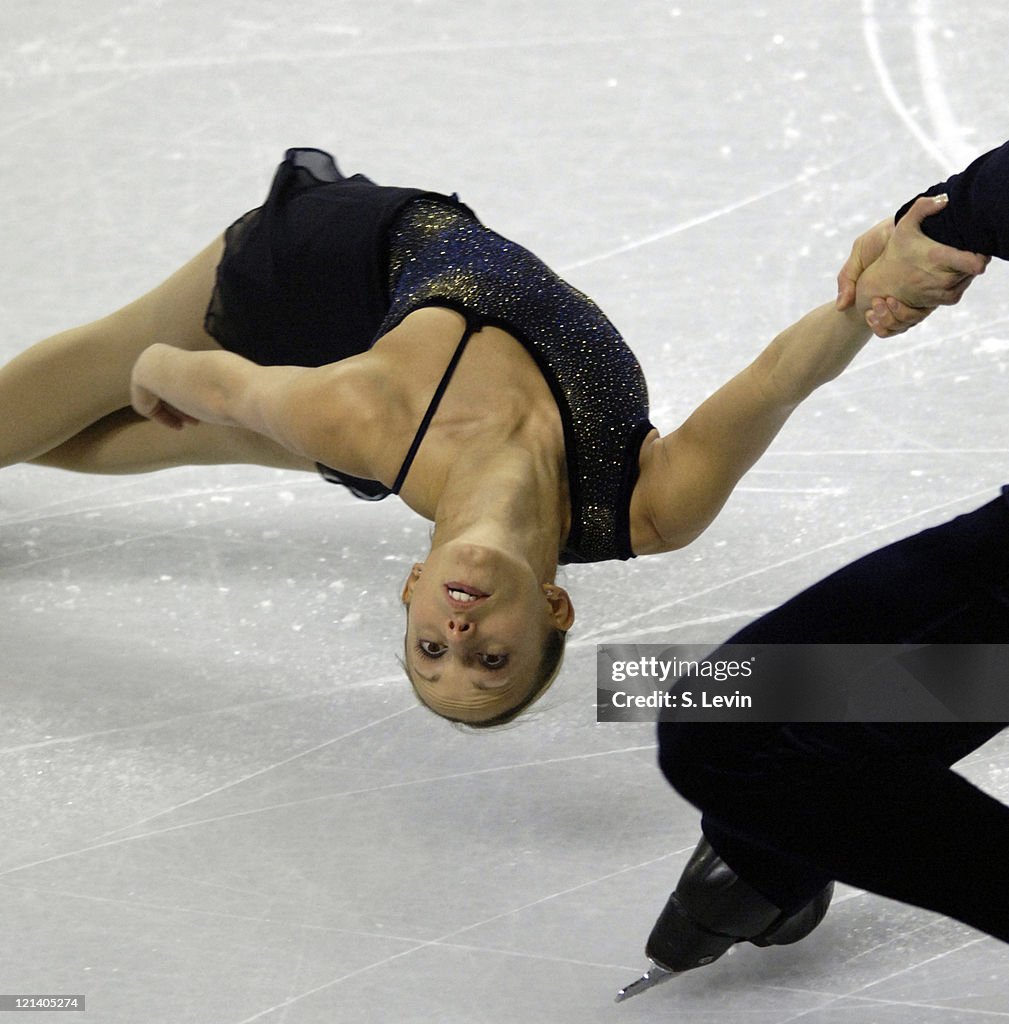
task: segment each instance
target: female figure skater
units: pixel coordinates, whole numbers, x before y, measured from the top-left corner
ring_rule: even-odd
[[[952,771],[949,767],[998,733],[1006,722],[735,724],[663,722],[658,730],[660,767],[671,785],[702,810],[702,838],[647,942],[654,968],[618,996],[622,999],[674,974],[712,962],[739,940],[764,945],[798,942],[823,920],[835,880],[942,913],[1009,943],[1009,809]],[[1009,644],[1009,486],[999,497],[977,510],[866,555],[804,591],[735,634],[727,644]],[[922,225],[932,242],[900,220],[908,207],[860,237],[839,276],[839,306],[849,308],[858,293],[866,297],[867,320],[880,337],[900,333],[931,312],[925,293],[933,274],[948,268],[948,245],[1009,259],[1009,147],[1007,143],[925,194],[946,194],[941,211]],[[945,695],[968,689],[972,678],[952,654],[941,682]],[[969,280],[951,287],[948,299],[956,302]]]
[[[802,398],[841,372],[870,336],[861,310],[824,305],[781,333],[756,360],[703,403],[678,429],[662,438],[649,422],[645,380],[632,353],[597,307],[522,248],[487,230],[457,198],[413,189],[379,187],[360,175],[345,179],[326,152],[289,150],[265,203],[151,293],[109,317],[38,343],[0,371],[0,402],[7,426],[0,442],[0,465],[23,461],[88,472],[139,472],[190,463],[242,462],[315,471],[371,500],[394,492],[435,526],[430,550],[405,583],[407,672],[422,702],[446,718],[477,724],[504,722],[534,701],[553,677],[574,612],[568,594],[554,583],[557,563],[631,558],[681,548],[702,532]],[[976,271],[968,259],[951,277]]]

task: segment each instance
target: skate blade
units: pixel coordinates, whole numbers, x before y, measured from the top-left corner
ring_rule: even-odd
[[[655,963],[643,976],[619,991],[615,998],[615,1002],[621,1002],[645,991],[684,972],[681,971],[672,971]]]

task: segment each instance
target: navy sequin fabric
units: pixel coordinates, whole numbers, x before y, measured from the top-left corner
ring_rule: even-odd
[[[425,306],[448,306],[464,314],[473,328],[488,325],[501,327],[523,344],[540,367],[557,403],[564,427],[573,524],[560,560],[569,563],[631,558],[629,513],[630,499],[636,481],[640,444],[650,429],[646,381],[636,358],[608,319],[588,297],[562,280],[531,252],[484,227],[463,209],[432,199],[418,199],[407,205],[393,225],[390,241],[390,311],[379,332],[386,333],[412,311]]]
[[[292,148],[277,172],[266,202],[230,227],[214,291],[206,316],[206,330],[226,348],[264,365],[320,366],[362,353],[415,309],[436,304],[462,312],[472,332],[485,325],[501,327],[521,343],[537,363],[555,398],[564,428],[572,527],[559,560],[568,563],[631,558],[629,511],[642,441],[649,430],[647,389],[639,364],[614,327],[591,300],[562,280],[530,252],[484,227],[456,198],[420,190],[379,186],[362,175],[345,178],[327,152]],[[359,497],[377,500],[392,492],[387,486],[320,465],[324,479],[347,486]]]

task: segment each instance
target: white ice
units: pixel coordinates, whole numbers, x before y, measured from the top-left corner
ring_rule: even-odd
[[[749,1024],[978,1024],[1009,1019],[1009,954],[995,940],[925,912],[845,889],[821,929],[798,947],[750,948],[618,1007],[611,998],[646,966],[642,944],[699,833],[697,815],[658,775],[650,725],[595,725],[593,676],[597,642],[713,642],[858,554],[983,503],[1007,477],[1009,296],[1004,267],[993,265],[962,302],[901,339],[873,342],[844,376],[808,401],[700,542],[678,555],[567,570],[579,617],[564,673],[537,714],[492,735],[456,731],[417,707],[395,658],[401,639],[400,581],[427,541],[427,526],[401,507],[358,504],[309,477],[237,468],[178,470],[141,478],[80,477],[28,466],[3,471],[0,494],[0,993],[84,993],[93,1024],[375,1022],[458,1024],[745,1021]],[[655,421],[666,430],[801,312],[834,296],[834,276],[857,233],[1008,135],[1001,81],[1009,37],[1009,8],[992,2],[945,7],[932,0],[781,0],[692,4],[590,0],[305,0],[295,5],[259,0],[7,0],[0,12],[0,133],[3,359],[39,338],[113,310],[159,281],[261,197],[286,146],[315,145],[380,181],[457,192],[498,230],[529,246],[598,300],[638,352],[649,375]],[[997,739],[961,769],[995,796],[1009,797],[1009,745]]]

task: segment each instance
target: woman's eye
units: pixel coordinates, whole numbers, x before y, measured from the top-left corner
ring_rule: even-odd
[[[503,668],[507,664],[508,656],[505,654],[484,654],[480,656],[481,664],[486,668],[494,670]]]
[[[441,656],[446,649],[444,645],[434,641],[424,640],[422,639],[417,641],[417,650],[424,656],[430,658],[437,658]]]

